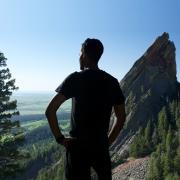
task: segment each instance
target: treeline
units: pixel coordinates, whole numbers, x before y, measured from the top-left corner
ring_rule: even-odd
[[[179,134],[180,130],[180,101],[175,100],[162,108],[158,115],[158,121],[149,120],[148,124],[147,124],[146,128],[140,128],[140,129],[133,142],[130,147],[130,156],[136,157],[142,157],[150,155],[150,164],[147,179],[150,180],[180,180],[180,138]]]
[[[21,122],[21,123],[29,121],[33,121],[31,122],[39,120],[46,119],[45,114],[32,114],[30,115],[17,115],[12,117],[11,120],[13,121],[17,121],[17,120]],[[69,120],[70,118],[70,114],[71,113],[62,111],[57,114],[58,119],[62,120],[61,121],[65,120]]]

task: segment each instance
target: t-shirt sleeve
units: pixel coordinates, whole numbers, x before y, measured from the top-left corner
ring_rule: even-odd
[[[71,74],[67,77],[65,79],[56,89],[55,91],[58,93],[62,93],[67,99],[74,97],[76,93],[76,78],[77,72],[75,72]]]
[[[122,91],[118,81],[116,80],[118,79],[116,79],[113,84],[112,91],[113,91],[112,94],[112,101],[113,105],[119,105],[124,103],[125,102],[125,98]]]

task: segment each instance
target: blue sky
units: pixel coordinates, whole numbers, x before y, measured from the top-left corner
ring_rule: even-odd
[[[155,39],[165,31],[169,33],[171,40],[175,43],[176,49],[177,72],[178,80],[180,80],[180,28],[179,24],[180,14],[180,0],[113,0],[109,1],[105,0],[23,0],[0,0],[1,7],[0,14],[0,20],[1,24],[0,33],[0,50],[8,59],[7,63],[14,78],[16,78],[16,85],[22,90],[53,91],[63,80],[69,74],[75,71],[79,71],[79,53],[81,44],[87,37],[100,39],[104,43],[105,51],[99,64],[100,68],[112,74],[120,81],[129,70],[137,59],[144,53],[149,46],[153,43]]]

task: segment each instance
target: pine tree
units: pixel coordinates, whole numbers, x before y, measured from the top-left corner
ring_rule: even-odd
[[[134,157],[138,157],[139,144],[138,143],[138,135],[136,135],[131,145],[130,146],[130,156]]]
[[[153,179],[159,180],[163,180],[163,175],[162,164],[161,159],[159,154],[157,154],[156,158],[154,160],[154,176],[155,178]]]
[[[166,107],[163,107],[161,111],[159,112],[158,117],[158,138],[162,144],[165,150],[166,139],[166,136],[168,129],[169,124],[167,115],[166,111]]]
[[[163,107],[161,111],[159,112],[158,117],[158,127],[160,130],[164,130],[167,131],[168,130],[168,126],[169,122],[168,124],[168,119],[166,111],[166,107]]]
[[[155,169],[154,163],[154,159],[155,153],[154,151],[151,155],[149,165],[149,170],[147,176],[147,180],[154,180],[155,179],[154,176],[154,167]]]
[[[152,141],[153,147],[155,150],[155,148],[159,141],[157,128],[155,125],[152,136]]]
[[[170,173],[172,172],[172,164],[171,155],[169,151],[165,153],[164,160],[163,172],[163,176],[165,177]]]
[[[169,126],[168,133],[166,137],[166,152],[172,151],[172,147],[173,143],[172,145],[173,139],[173,134],[172,129],[170,124]]]
[[[13,91],[18,89],[15,85],[15,79],[11,79],[11,74],[9,69],[5,67],[7,66],[6,61],[7,60],[4,56],[3,53],[0,53],[0,125],[1,133],[9,132],[9,131],[12,127],[19,126],[19,122],[17,121],[12,123],[11,121],[11,117],[14,115],[18,115],[19,113],[16,109],[17,105],[17,101],[15,100],[11,101],[10,98],[12,94]]]
[[[146,128],[145,129],[145,136],[144,134],[145,140],[145,145],[146,143],[145,147],[147,148],[147,154],[150,154],[153,150],[152,134],[152,124],[151,120],[149,120]]]
[[[17,143],[22,140],[24,136],[20,128],[20,126],[19,121],[16,121],[12,122],[10,118],[14,115],[18,115],[19,113],[16,109],[17,105],[17,101],[15,100],[11,100],[10,98],[12,94],[13,91],[18,89],[15,85],[15,79],[12,79],[11,76],[10,70],[5,66],[7,66],[6,62],[7,60],[4,56],[4,54],[0,52],[0,159],[1,163],[0,170],[0,178],[2,178],[7,175],[12,174],[14,174],[19,168],[16,158],[18,157],[19,153],[17,149]]]
[[[177,151],[177,154],[174,159],[174,169],[180,177],[180,145]]]

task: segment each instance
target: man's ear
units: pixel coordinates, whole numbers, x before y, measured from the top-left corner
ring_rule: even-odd
[[[83,54],[80,59],[80,69],[83,70],[84,70],[84,61]]]
[[[86,60],[87,59],[87,55],[84,53],[82,55],[84,60],[85,59]]]

